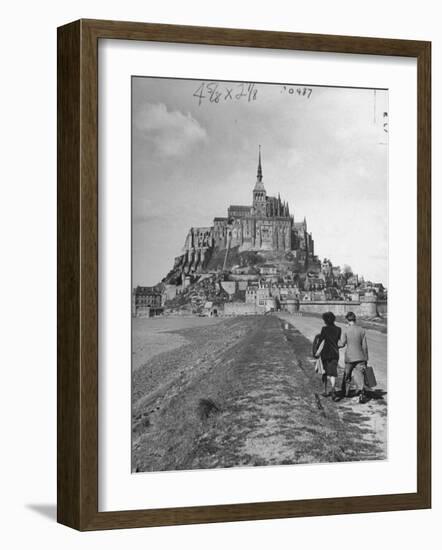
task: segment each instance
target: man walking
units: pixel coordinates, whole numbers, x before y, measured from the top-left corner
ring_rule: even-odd
[[[364,370],[368,360],[368,350],[366,334],[365,330],[356,324],[356,315],[352,312],[347,312],[346,317],[348,327],[344,330],[338,347],[346,347],[345,354],[345,368],[342,383],[342,394],[348,397],[352,377],[360,393],[359,402],[364,403],[366,402]]]

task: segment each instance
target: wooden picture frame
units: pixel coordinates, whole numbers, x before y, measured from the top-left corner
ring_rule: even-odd
[[[431,134],[431,46],[430,42],[387,39],[198,27],[95,20],[80,20],[58,28],[58,374],[58,522],[82,531],[91,530],[310,516],[429,508],[431,504],[431,258],[430,206]],[[418,83],[417,203],[418,225],[417,263],[418,269],[418,304],[417,449],[417,493],[246,503],[242,504],[104,512],[98,512],[98,126],[98,43],[100,39],[131,40],[356,54],[412,57],[417,59]]]

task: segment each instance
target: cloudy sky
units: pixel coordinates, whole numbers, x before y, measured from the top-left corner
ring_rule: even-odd
[[[258,145],[262,147],[263,179],[268,195],[278,195],[288,202],[297,222],[305,218],[315,241],[315,252],[322,258],[330,258],[335,265],[349,264],[355,271],[369,279],[387,284],[388,180],[388,135],[384,128],[388,111],[388,91],[258,83],[254,84],[132,77],[133,140],[133,285],[154,285],[172,268],[174,257],[180,254],[188,229],[193,226],[210,226],[214,216],[225,216],[230,204],[251,204],[253,187],[256,180]]]

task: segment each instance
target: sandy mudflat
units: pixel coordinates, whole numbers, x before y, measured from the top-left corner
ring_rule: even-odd
[[[154,356],[167,351],[170,351],[188,343],[185,337],[173,332],[185,329],[210,326],[219,323],[220,319],[216,318],[189,316],[164,316],[153,318],[132,318],[132,366],[133,370],[137,370]]]

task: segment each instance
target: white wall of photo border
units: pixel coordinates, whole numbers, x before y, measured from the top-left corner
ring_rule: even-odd
[[[341,55],[234,48],[102,40],[99,46],[99,194],[99,343],[99,506],[102,511],[129,509],[206,505],[313,498],[414,492],[416,488],[416,186],[416,63],[414,59],[359,55]],[[131,75],[138,75],[242,81],[290,82],[323,85],[389,88],[389,263],[388,460],[382,461],[225,469],[185,472],[131,473],[130,458],[131,434],[131,312],[130,307],[131,269]],[[407,346],[403,343],[405,318],[407,318]],[[406,257],[409,269],[402,269]]]
[[[216,3],[200,0],[153,2],[109,0],[79,0],[67,3],[25,1],[5,4],[2,13],[5,23],[0,38],[3,47],[1,101],[2,139],[2,200],[0,204],[0,228],[2,236],[1,305],[1,335],[2,395],[0,401],[2,424],[1,512],[4,519],[0,539],[6,548],[93,549],[105,545],[107,550],[126,548],[172,548],[216,550],[230,548],[317,548],[325,545],[329,550],[388,548],[437,548],[442,517],[442,474],[438,465],[442,463],[442,407],[438,392],[442,384],[442,372],[435,360],[433,372],[433,464],[433,510],[189,526],[90,533],[78,533],[55,523],[56,482],[56,118],[56,27],[81,17],[291,31],[432,40],[433,44],[433,236],[434,358],[442,356],[442,324],[438,309],[442,303],[441,284],[441,240],[442,219],[438,212],[442,199],[442,158],[438,153],[442,147],[442,44],[439,3],[432,0],[389,2],[382,0],[360,3],[349,0],[298,2],[275,0],[267,4],[249,0]],[[32,307],[25,310],[19,306],[24,290],[32,292]],[[403,431],[411,433],[413,428],[403,423]]]

